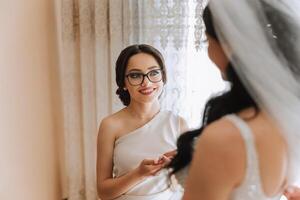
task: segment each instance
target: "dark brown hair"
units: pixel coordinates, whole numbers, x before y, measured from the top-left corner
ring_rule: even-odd
[[[259,109],[256,103],[243,84],[235,70],[231,62],[229,62],[226,71],[226,77],[229,82],[231,86],[229,90],[210,98],[206,104],[204,110],[202,121],[202,126],[198,129],[190,131],[185,133],[180,136],[177,142],[177,154],[168,167],[172,169],[172,173],[175,173],[180,170],[186,166],[191,162],[193,154],[194,149],[193,147],[194,143],[194,139],[200,136],[206,126],[214,122],[224,116],[229,114],[236,113],[244,109],[252,107],[255,108],[255,112],[254,117],[259,113]],[[213,16],[209,8],[210,7],[206,7],[203,14],[203,18],[205,25],[207,34],[216,40],[219,41],[218,37],[216,33],[213,21]]]
[[[165,84],[167,80],[166,76],[166,72],[164,60],[162,55],[158,50],[151,46],[146,44],[136,44],[127,47],[121,52],[116,62],[115,73],[116,71],[116,81],[118,88],[116,92],[122,102],[125,106],[128,106],[130,102],[130,95],[128,91],[124,90],[125,84],[125,74],[128,62],[130,58],[134,55],[141,53],[145,53],[150,55],[154,57],[162,71],[163,79],[162,79]]]

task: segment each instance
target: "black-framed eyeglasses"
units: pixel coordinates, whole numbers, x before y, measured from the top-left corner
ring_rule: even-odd
[[[135,86],[139,85],[143,83],[145,77],[147,77],[150,82],[155,83],[160,82],[162,79],[162,70],[160,69],[154,69],[145,74],[140,72],[132,72],[126,75],[125,77],[127,78],[130,85]]]

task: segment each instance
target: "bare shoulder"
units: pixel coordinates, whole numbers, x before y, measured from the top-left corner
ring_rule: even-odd
[[[245,165],[244,163],[245,155],[243,155],[244,151],[242,151],[243,145],[243,141],[239,136],[239,132],[231,122],[225,118],[223,118],[212,123],[205,128],[200,136],[199,136],[189,172],[186,185],[186,193],[185,197],[189,197],[196,200],[200,195],[205,199],[228,199],[233,189],[242,182],[244,174]]]
[[[199,138],[197,143],[195,156],[200,157],[201,162],[207,163],[207,166],[214,166],[206,169],[208,170],[213,170],[216,175],[223,178],[236,183],[240,181],[244,173],[246,155],[245,154],[245,149],[243,140],[240,134],[238,129],[228,120],[225,117],[207,126],[204,130],[202,134]]]
[[[243,141],[238,129],[236,127],[232,122],[225,118],[222,118],[212,123],[205,128],[202,135],[201,136],[201,141],[205,140],[205,141],[210,142],[217,143],[215,144],[221,143],[223,147],[230,146],[233,144],[242,143]]]
[[[117,112],[104,118],[101,122],[99,128],[98,135],[109,135],[115,137],[122,123],[122,119],[123,111],[121,110]]]

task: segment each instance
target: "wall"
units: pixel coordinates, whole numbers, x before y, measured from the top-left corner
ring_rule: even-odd
[[[58,160],[58,139],[60,133],[57,118],[60,114],[59,103],[58,89],[57,66],[58,61],[57,56],[56,36],[54,10],[54,1],[48,0],[11,0],[0,2],[0,178],[0,200],[56,200],[60,199],[60,186]]]

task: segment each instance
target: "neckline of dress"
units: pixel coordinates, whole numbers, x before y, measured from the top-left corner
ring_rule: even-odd
[[[119,142],[125,138],[126,138],[134,134],[141,129],[145,128],[151,125],[155,119],[159,118],[158,117],[162,112],[160,109],[150,120],[141,126],[128,133],[123,135],[119,137],[115,140],[115,144],[119,143]]]

